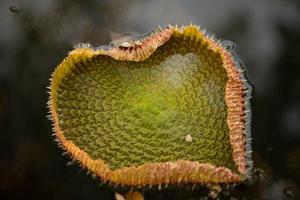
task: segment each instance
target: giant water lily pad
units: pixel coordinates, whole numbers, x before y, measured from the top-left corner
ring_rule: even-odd
[[[140,186],[183,183],[206,184],[233,183],[240,182],[249,177],[250,163],[249,145],[247,138],[249,131],[246,124],[249,119],[247,114],[248,92],[242,71],[235,60],[232,53],[219,43],[205,35],[197,26],[190,26],[179,28],[171,26],[152,33],[136,41],[125,41],[109,48],[100,48],[96,49],[82,46],[72,51],[56,69],[52,77],[49,103],[56,136],[62,147],[85,168],[104,181],[116,184],[131,186]]]

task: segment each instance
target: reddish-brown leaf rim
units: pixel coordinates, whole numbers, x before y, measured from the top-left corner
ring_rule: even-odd
[[[196,183],[207,184],[234,183],[244,181],[249,175],[249,170],[251,169],[248,149],[246,144],[248,141],[246,135],[250,133],[246,126],[246,122],[249,121],[249,117],[246,113],[246,104],[250,104],[245,98],[247,92],[244,85],[240,70],[231,53],[224,48],[221,44],[208,36],[196,26],[191,25],[179,28],[175,26],[170,26],[152,34],[141,40],[141,45],[135,48],[128,50],[117,47],[113,47],[107,50],[94,50],[91,48],[78,48],[72,51],[69,55],[57,68],[53,74],[51,80],[49,106],[54,127],[55,135],[62,148],[70,154],[73,159],[79,161],[82,166],[91,172],[102,180],[118,185],[131,186],[141,186],[166,184],[189,183],[198,184]],[[220,55],[227,74],[228,81],[226,85],[225,99],[228,109],[227,123],[229,130],[229,135],[230,141],[233,151],[233,159],[237,167],[238,174],[225,167],[219,167],[209,163],[200,163],[196,161],[179,160],[174,162],[154,163],[150,163],[132,167],[128,167],[112,170],[101,160],[94,160],[85,152],[78,147],[71,141],[66,139],[58,122],[57,107],[56,102],[57,90],[61,79],[70,69],[73,63],[78,61],[82,58],[87,59],[97,55],[107,55],[117,60],[142,61],[148,58],[157,48],[165,43],[174,34],[180,34],[187,37],[192,36],[197,38],[207,44],[209,48]]]

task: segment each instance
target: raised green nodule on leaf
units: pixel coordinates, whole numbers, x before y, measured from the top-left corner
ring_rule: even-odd
[[[229,52],[219,43],[208,37],[195,26],[187,26],[180,29],[171,26],[159,32],[155,32],[138,41],[131,41],[106,49],[95,50],[89,47],[82,47],[74,50],[69,55],[56,69],[52,79],[49,105],[57,138],[67,152],[95,175],[106,181],[118,184],[136,186],[154,185],[185,182],[190,183],[232,183],[242,181],[248,175],[251,163],[250,145],[247,139],[249,115],[247,115],[249,102],[249,92],[247,92],[245,78],[234,59],[234,55]]]

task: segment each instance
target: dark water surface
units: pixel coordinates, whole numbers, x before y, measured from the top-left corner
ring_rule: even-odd
[[[252,103],[252,128],[255,177],[262,177],[250,186],[240,185],[235,190],[225,191],[219,199],[264,199],[269,200],[300,199],[299,187],[300,173],[300,10],[299,0],[230,0],[226,1],[216,0],[164,0],[141,1],[105,0],[92,1],[68,0],[19,0],[9,1],[1,0],[0,5],[0,199],[113,199],[113,190],[88,176],[77,164],[67,165],[70,160],[67,156],[61,156],[62,152],[54,141],[50,121],[45,117],[48,113],[46,106],[48,96],[46,88],[49,84],[50,75],[75,44],[82,42],[88,42],[95,46],[107,44],[111,41],[111,35],[118,33],[145,33],[161,25],[194,23],[200,25],[220,39],[234,41],[237,47],[236,52],[246,66],[248,77],[254,88]],[[154,190],[146,192],[146,199],[203,199],[202,190],[191,191],[187,188],[178,187],[158,192]]]

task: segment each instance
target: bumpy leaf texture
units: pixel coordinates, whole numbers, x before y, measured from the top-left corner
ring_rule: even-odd
[[[83,46],[73,50],[57,68],[54,73],[52,79],[49,105],[56,135],[59,142],[66,151],[84,167],[103,180],[116,184],[135,186],[184,183],[232,183],[242,181],[250,177],[251,159],[249,139],[250,129],[247,124],[249,120],[249,102],[250,88],[234,55],[218,42],[207,36],[196,26],[191,25],[179,28],[172,26],[154,32],[137,41],[129,40],[107,49],[101,48],[95,49]]]

